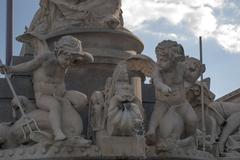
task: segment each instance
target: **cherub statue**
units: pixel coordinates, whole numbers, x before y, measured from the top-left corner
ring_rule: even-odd
[[[55,44],[55,49],[53,53],[45,53],[37,55],[34,59],[29,61],[25,63],[19,64],[15,66],[1,66],[0,69],[1,71],[5,70],[7,73],[28,72],[33,72],[33,85],[36,103],[36,106],[41,110],[49,112],[48,116],[51,128],[53,131],[55,141],[65,140],[67,137],[63,131],[62,124],[65,122],[62,122],[62,116],[66,109],[66,106],[70,106],[70,111],[72,107],[78,106],[76,107],[82,106],[87,104],[87,99],[86,95],[76,91],[66,91],[64,82],[66,73],[69,67],[75,64],[82,63],[89,63],[93,62],[93,58],[91,54],[83,51],[82,48],[81,41],[71,36],[64,36]],[[71,117],[73,121],[78,120],[80,124],[81,119],[78,113],[74,114],[75,116]]]
[[[96,91],[92,94],[91,98],[90,105],[92,111],[91,112],[91,126],[93,131],[98,131],[104,128],[104,106],[105,96],[103,92],[101,91]]]
[[[160,147],[162,142],[159,140],[166,139],[170,139],[173,141],[181,140],[179,139],[185,137],[185,138],[194,136],[196,128],[197,118],[196,114],[191,106],[188,102],[185,95],[186,93],[186,88],[193,84],[204,70],[205,66],[200,63],[201,62],[194,58],[185,57],[184,53],[183,46],[174,41],[167,40],[162,42],[158,44],[155,50],[156,52],[157,60],[156,64],[151,58],[143,55],[138,55],[130,57],[126,60],[128,65],[128,69],[132,70],[139,71],[152,78],[153,84],[155,88],[155,92],[156,100],[153,112],[152,113],[147,134],[146,135],[147,141],[149,144],[157,142],[156,146]]]

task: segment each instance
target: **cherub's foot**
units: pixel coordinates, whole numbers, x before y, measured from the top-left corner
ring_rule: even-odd
[[[154,132],[147,132],[145,136],[146,138],[146,143],[149,145],[151,145],[155,143],[156,141],[156,136]]]
[[[67,144],[74,146],[83,147],[87,147],[91,145],[92,141],[90,140],[88,140],[82,137],[78,136],[74,137],[73,137],[69,139],[69,143]]]
[[[167,142],[163,142],[156,145],[156,151],[159,153],[168,151],[172,148],[170,146],[172,145],[165,143]],[[173,148],[174,148],[174,147],[173,146]]]
[[[65,134],[61,132],[59,132],[55,135],[55,139],[53,140],[58,141],[62,141],[66,139],[67,138]]]

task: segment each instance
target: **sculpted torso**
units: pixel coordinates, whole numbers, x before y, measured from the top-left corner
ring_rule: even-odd
[[[161,79],[163,84],[167,85],[171,89],[171,93],[167,94],[163,93],[156,87],[155,91],[156,97],[157,100],[167,102],[172,104],[170,105],[177,105],[185,102],[185,92],[183,83],[184,81],[184,66],[181,64],[177,64],[175,69],[172,69],[166,72],[158,70],[157,79]]]
[[[46,55],[45,61],[42,62],[41,67],[40,67],[34,71],[33,77],[34,87],[35,94],[40,94],[53,96],[63,96],[63,95],[65,91],[65,86],[64,82],[65,76],[65,69],[60,66],[54,54],[48,54],[50,55]]]

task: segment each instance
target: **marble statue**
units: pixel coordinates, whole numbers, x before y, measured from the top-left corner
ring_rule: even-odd
[[[178,44],[177,42],[168,40],[169,41],[163,41],[157,45],[156,49],[157,63],[156,63],[147,56],[139,55],[130,57],[127,61],[129,70],[133,70],[140,71],[147,76],[151,77],[155,88],[155,92],[156,100],[149,124],[149,128],[146,134],[147,139],[149,144],[155,143],[156,147],[156,150],[161,151],[172,149],[171,145],[174,144],[184,145],[186,143],[191,143],[194,139],[196,129],[197,117],[195,112],[192,107],[188,102],[185,95],[186,91],[186,81],[188,85],[193,84],[204,70],[205,66],[201,64],[199,60],[193,58],[185,57],[184,52],[182,45]]]
[[[106,121],[107,117],[108,109],[110,98],[110,93],[112,81],[112,77],[108,77],[106,81],[104,90],[102,91],[97,91],[93,92],[91,97],[90,100],[90,104],[89,104],[91,109],[90,114],[90,124],[93,131],[96,132],[100,131],[105,130]]]
[[[206,124],[207,131],[207,135],[209,135],[210,139],[207,139],[207,143],[211,149],[215,145],[217,145],[218,150],[215,154],[218,156],[229,157],[240,156],[239,151],[240,143],[239,138],[239,134],[238,130],[240,129],[240,106],[238,103],[224,102],[215,102],[214,99],[215,95],[210,91],[210,80],[206,79],[203,83],[204,89],[204,97],[205,115],[207,123]],[[197,83],[188,91],[187,95],[190,102],[193,106],[196,112],[199,114],[199,121],[201,121],[201,117],[200,114],[202,113],[201,109],[200,92],[200,85],[201,84]],[[198,128],[201,130],[201,127]]]
[[[135,94],[133,89],[133,85],[130,77],[128,71],[127,66],[125,62],[120,62],[116,67],[113,73],[112,77],[107,78],[104,90],[100,91],[96,91],[92,94],[90,102],[90,122],[91,128],[93,132],[93,136],[96,140],[96,145],[99,146],[102,153],[107,156],[121,156],[125,155],[134,156],[141,156],[141,157],[145,155],[145,149],[144,126],[144,112],[143,107],[141,102]]]
[[[113,74],[111,93],[112,95],[109,102],[107,118],[107,130],[110,135],[125,136],[129,136],[134,135],[138,133],[136,129],[143,124],[143,108],[141,103],[139,99],[134,95],[133,88],[130,83],[127,67],[125,63],[120,62],[116,68]]]
[[[139,108],[140,103],[136,97],[134,96],[133,87],[127,84],[120,84],[120,85],[116,87],[116,91],[114,96],[111,99],[109,103],[108,115],[107,128],[109,134],[115,136],[129,136],[133,135],[138,134],[137,128],[138,130],[143,123],[143,119],[142,114]]]
[[[121,7],[121,0],[113,0],[115,1],[109,0],[41,0],[39,9],[35,15],[31,24],[27,32],[37,32],[42,34],[46,34],[56,30],[63,29],[67,28],[71,26],[87,27],[105,27],[115,29],[123,26],[122,12]]]
[[[93,128],[98,129],[96,128],[106,129],[108,135],[113,136],[131,136],[135,135],[139,133],[138,129],[141,129],[143,124],[143,108],[141,103],[139,99],[134,95],[133,88],[130,83],[129,77],[126,65],[125,63],[119,63],[114,72],[112,78],[107,79],[105,90],[101,92],[99,91],[94,92],[91,99],[91,103],[93,111],[92,112],[92,119],[94,119],[92,124]],[[106,121],[106,127],[104,125]]]
[[[34,91],[37,110],[30,112],[32,118],[40,121],[44,121],[49,124],[53,134],[55,141],[61,141],[71,137],[68,136],[80,136],[82,129],[81,118],[77,110],[81,110],[82,107],[86,106],[87,102],[87,97],[82,93],[75,91],[67,91],[65,88],[65,84],[64,82],[66,73],[69,67],[75,64],[86,63],[90,63],[94,61],[92,55],[82,50],[81,41],[71,36],[64,36],[56,43],[54,53],[47,53],[36,56],[33,60],[14,66],[1,66],[0,70],[3,71],[4,69],[7,73],[28,72],[33,72],[33,85]],[[69,130],[71,127],[71,131],[67,131],[69,135],[66,135],[66,130]],[[62,128],[71,123],[70,127]],[[22,122],[16,121],[20,124]]]
[[[98,131],[104,129],[104,121],[105,123],[104,119],[103,114],[104,116],[104,103],[105,97],[103,92],[99,91],[95,91],[92,95],[91,98],[90,105],[92,109],[91,114],[91,123],[90,121],[91,125],[93,131]]]
[[[240,126],[240,105],[236,103],[224,102],[214,102],[209,104],[210,109],[209,110],[213,112],[213,120],[215,120],[215,124],[217,123],[220,128],[221,131],[216,138],[217,144],[218,142],[219,150],[221,155],[223,156],[226,154],[223,152],[228,152],[230,147],[232,146],[226,146],[226,144],[230,137],[228,136],[230,136],[237,133],[236,130],[239,130]],[[239,143],[238,146],[239,147],[240,147]],[[238,140],[235,141],[239,141],[239,138]],[[220,116],[221,114],[222,116],[222,117]],[[219,113],[214,113],[217,112]]]
[[[205,104],[206,111],[205,115],[206,123],[206,150],[202,150],[205,135],[201,127],[201,109],[200,86],[197,80],[205,70],[205,66],[196,58],[185,56],[184,50],[181,44],[170,40],[164,40],[155,47],[156,62],[149,57],[141,54],[144,47],[143,43],[131,32],[124,28],[121,6],[123,0],[39,0],[39,8],[34,16],[30,25],[22,35],[18,36],[17,40],[24,43],[19,57],[13,57],[13,66],[0,65],[0,72],[12,75],[0,79],[0,107],[1,111],[0,136],[0,160],[44,159],[48,160],[85,159],[129,159],[210,160],[219,160],[235,157],[239,160],[240,150],[240,110],[239,104],[220,102],[214,102],[214,94],[210,92],[209,85],[204,86]],[[150,76],[152,84],[144,84],[143,79]],[[10,122],[2,122],[9,118]],[[14,95],[12,100],[10,90]],[[80,90],[86,92],[81,94]]]

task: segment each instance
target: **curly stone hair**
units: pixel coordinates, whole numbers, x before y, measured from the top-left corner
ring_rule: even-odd
[[[80,54],[82,51],[82,46],[81,41],[76,38],[75,38],[72,36],[63,36],[60,40],[55,43],[55,50],[54,50],[57,55],[64,53],[61,51],[67,51],[71,54]]]
[[[158,57],[160,55],[158,54],[162,52],[162,51],[167,49],[170,58],[172,58],[177,61],[183,61],[185,58],[184,50],[181,44],[179,44],[175,41],[169,40],[165,40],[159,43],[158,44],[155,49],[156,56]],[[177,51],[175,52],[170,52],[168,51],[172,49],[173,48],[177,48]]]

